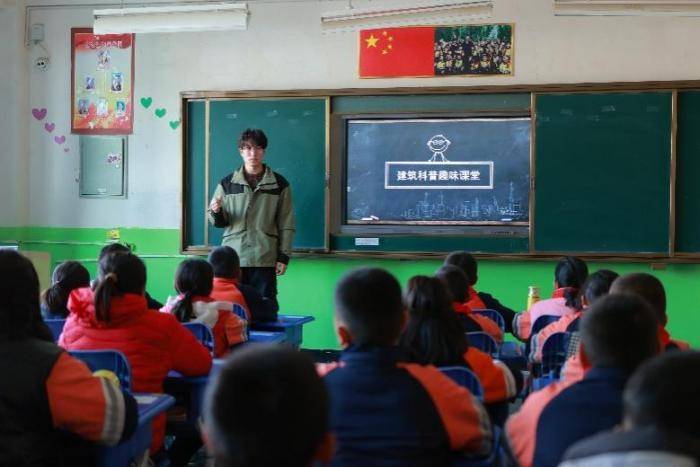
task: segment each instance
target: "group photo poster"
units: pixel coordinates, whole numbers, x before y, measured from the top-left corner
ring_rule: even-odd
[[[134,40],[134,34],[117,34],[95,35],[91,28],[71,28],[71,132],[75,134],[114,135],[132,134],[133,129]]]

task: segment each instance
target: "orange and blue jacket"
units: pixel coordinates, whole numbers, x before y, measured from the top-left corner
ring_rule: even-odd
[[[503,341],[503,332],[496,322],[485,316],[473,312],[472,308],[466,303],[453,302],[453,309],[462,319],[474,323],[474,328],[465,323],[467,332],[476,331],[481,331],[491,336],[500,345]]]

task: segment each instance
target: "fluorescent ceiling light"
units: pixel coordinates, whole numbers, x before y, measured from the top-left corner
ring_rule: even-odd
[[[94,34],[184,32],[203,31],[246,30],[249,12],[246,3],[211,3],[207,4],[191,4],[94,10]]]
[[[436,0],[410,4],[398,4],[367,8],[351,8],[341,11],[322,13],[321,20],[323,32],[343,32],[375,27],[405,26],[414,25],[454,25],[478,18],[486,18],[492,16],[493,6],[493,0]]]
[[[554,0],[554,14],[560,16],[700,16],[700,0]]]

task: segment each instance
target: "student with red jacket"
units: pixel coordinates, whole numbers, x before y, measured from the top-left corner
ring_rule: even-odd
[[[438,279],[425,276],[415,276],[409,280],[405,301],[409,315],[409,320],[398,344],[405,349],[412,360],[425,365],[429,364],[437,366],[460,366],[467,367],[475,373],[484,388],[484,402],[488,409],[497,409],[496,405],[504,406],[507,411],[506,403],[520,392],[523,382],[521,373],[512,371],[508,366],[480,350],[470,346],[459,319],[452,310],[450,296],[443,283]],[[494,410],[489,410],[493,415]]]
[[[468,285],[468,279],[461,269],[455,266],[448,265],[440,268],[436,273],[436,277],[442,281],[445,285],[452,298],[453,304],[453,309],[459,316],[464,326],[465,332],[483,332],[491,336],[500,345],[503,341],[503,331],[496,322],[486,316],[474,313],[472,309],[466,302],[467,298],[466,293]]]
[[[340,280],[335,293],[335,319],[336,333],[343,350],[340,361],[323,377],[330,395],[330,429],[337,436],[338,445],[331,466],[381,465],[386,467],[397,466],[450,466],[455,452],[471,455],[485,455],[491,450],[492,433],[488,416],[477,399],[434,367],[405,362],[397,343],[406,318],[399,284],[393,276],[381,269],[360,269],[348,273]]]
[[[169,301],[160,311],[172,313],[181,322],[199,322],[211,329],[214,339],[214,356],[218,358],[225,356],[232,347],[248,340],[247,321],[232,313],[232,303],[227,301],[217,301],[211,297],[213,278],[213,271],[211,265],[203,259],[187,259],[180,264],[176,272],[175,289],[181,294]]]
[[[130,364],[132,372],[133,392],[163,393],[163,382],[169,370],[175,370],[186,376],[206,375],[211,368],[212,360],[208,350],[198,342],[192,334],[180,324],[174,316],[148,309],[144,295],[146,283],[146,267],[139,257],[129,253],[112,253],[104,256],[99,265],[99,280],[94,293],[90,288],[76,289],[70,295],[68,307],[71,313],[67,320],[58,344],[69,350],[115,349],[124,353]],[[155,419],[151,452],[156,453],[162,446],[165,429],[165,414]]]
[[[85,365],[54,344],[51,333],[41,319],[39,301],[39,281],[35,270],[30,261],[15,251],[0,249],[0,374],[0,382],[0,466],[32,466],[91,465],[96,462],[92,445],[82,440],[111,445],[129,438],[135,429],[138,417],[136,402],[132,396],[119,390],[112,382],[92,375]]]
[[[478,278],[478,267],[476,259],[470,253],[463,251],[456,251],[449,254],[444,261],[444,265],[453,265],[458,267],[466,274],[468,281],[467,298],[466,303],[472,310],[483,309],[490,309],[499,313],[503,318],[506,332],[512,332],[512,323],[515,316],[516,312],[500,303],[496,298],[489,294],[481,291],[477,292],[475,288]]]
[[[210,296],[216,300],[232,302],[241,305],[244,309],[249,323],[273,321],[277,320],[277,305],[275,301],[263,296],[257,289],[249,285],[240,283],[241,272],[239,255],[231,246],[221,246],[213,249],[208,257],[208,261],[212,266],[214,275],[213,288]]]

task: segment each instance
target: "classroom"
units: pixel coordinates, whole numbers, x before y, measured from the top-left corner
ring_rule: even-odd
[[[106,1],[0,0],[0,161],[0,246],[16,247],[34,262],[42,289],[49,286],[53,267],[67,260],[81,261],[94,276],[99,250],[113,241],[128,244],[147,266],[149,295],[162,302],[175,293],[173,279],[178,264],[217,245],[204,221],[204,211],[216,185],[208,183],[239,167],[234,128],[247,128],[246,115],[254,115],[260,129],[286,105],[305,99],[320,109],[315,146],[319,157],[307,167],[306,154],[288,150],[282,137],[295,129],[272,130],[270,141],[271,164],[287,168],[295,203],[317,188],[307,201],[296,203],[297,240],[314,239],[294,251],[285,274],[278,278],[279,313],[314,317],[304,328],[303,349],[340,349],[333,325],[333,294],[340,277],[355,267],[378,267],[391,272],[403,287],[413,275],[433,275],[451,250],[473,251],[479,261],[479,285],[515,311],[525,311],[529,286],[538,286],[544,298],[554,290],[552,271],[562,255],[585,258],[590,270],[611,269],[621,275],[641,271],[657,277],[666,289],[669,333],[694,348],[700,346],[700,286],[700,242],[693,180],[700,166],[692,161],[700,145],[691,128],[700,109],[696,35],[700,21],[700,2],[689,2],[677,12],[637,6],[635,1],[622,1],[622,14],[554,14],[562,0],[494,0],[488,15],[464,20],[462,24],[511,24],[514,56],[511,74],[362,78],[358,70],[362,41],[358,30],[326,31],[321,21],[323,12],[405,5],[409,0],[247,0],[248,20],[246,30],[138,34],[134,36],[130,102],[118,101],[117,110],[132,116],[122,158],[110,164],[123,169],[123,196],[80,196],[88,164],[80,156],[88,148],[89,132],[74,132],[73,112],[81,112],[72,93],[75,78],[71,29],[93,27],[93,9],[129,6]],[[480,113],[486,116],[533,117],[525,157],[532,173],[529,220],[524,226],[443,231],[436,226],[410,231],[349,227],[344,218],[346,115],[371,118],[472,117]],[[561,130],[569,111],[579,105],[615,110],[626,111],[622,126],[602,131],[597,149],[626,154],[639,165],[612,164],[610,170],[590,167],[567,137],[599,128],[594,120]],[[227,158],[192,169],[193,154],[212,150]],[[576,184],[580,192],[565,194],[570,179],[599,170],[604,190],[595,176]],[[122,92],[122,73],[112,74],[111,91]],[[638,229],[627,239],[616,231],[628,222]],[[227,129],[204,139],[205,124]],[[657,147],[635,138],[650,134],[665,146]],[[602,153],[591,156],[601,166],[612,156]],[[609,186],[618,179],[622,188],[618,194]],[[642,172],[652,180],[647,184],[636,177]],[[596,221],[614,223],[609,230]],[[588,213],[594,207],[604,214]]]

